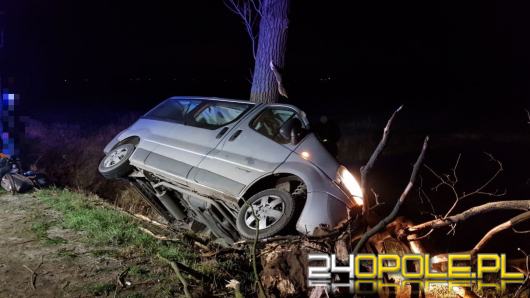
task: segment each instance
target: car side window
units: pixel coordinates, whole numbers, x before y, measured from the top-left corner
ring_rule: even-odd
[[[297,116],[296,112],[292,109],[279,107],[273,107],[266,109],[254,119],[251,123],[251,127],[258,132],[263,135],[279,143],[284,144],[289,143],[290,140],[286,139],[280,135],[280,131],[281,127],[290,119]]]
[[[215,102],[207,102],[203,107],[199,107],[191,117],[191,121],[189,121],[188,125],[209,129],[216,129],[222,126],[224,126],[236,120],[248,110],[251,106],[251,105],[229,102]]]
[[[169,99],[159,105],[145,115],[144,117],[154,119],[169,121],[179,123],[185,123],[186,118],[187,114],[197,107],[202,101],[195,99]]]

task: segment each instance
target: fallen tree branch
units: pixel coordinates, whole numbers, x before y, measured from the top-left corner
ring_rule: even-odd
[[[385,126],[381,140],[365,165],[361,167],[360,171],[361,177],[361,181],[360,185],[362,190],[366,189],[367,176],[373,167],[375,163],[385,148],[388,141],[391,126],[394,119],[396,115],[400,112],[404,105],[401,105],[392,115],[387,122],[386,126]],[[363,214],[367,214],[370,210],[370,206],[365,194],[365,198],[363,206]]]
[[[141,227],[139,227],[140,230],[145,233],[158,240],[163,241],[179,241],[182,239],[174,238],[170,238],[166,236],[154,234],[153,232],[145,228]]]
[[[184,293],[187,298],[191,298],[192,297],[188,289],[188,285],[187,282],[181,273],[177,263],[174,262],[167,259],[163,257],[159,254],[157,254],[158,258],[170,265],[174,271],[178,278],[181,283],[182,283],[183,287]]]
[[[429,137],[427,136],[424,141],[422,149],[420,154],[415,164],[414,164],[411,176],[409,182],[399,198],[390,214],[384,218],[376,225],[365,233],[361,238],[353,250],[353,254],[357,255],[360,250],[368,240],[374,235],[382,230],[391,222],[392,222],[397,215],[400,208],[405,199],[412,188],[418,175],[420,169],[423,162],[428,144]]]
[[[515,200],[509,201],[500,201],[487,203],[479,206],[473,207],[461,213],[451,216],[445,218],[441,218],[429,221],[413,226],[407,228],[402,231],[406,235],[414,234],[429,229],[435,229],[445,227],[468,219],[471,217],[493,211],[500,210],[520,210],[525,211],[530,210],[530,200],[523,200],[519,201]]]
[[[471,251],[471,255],[476,255],[476,253],[480,251],[485,245],[488,242],[497,234],[500,232],[510,228],[520,223],[525,221],[530,220],[530,210],[514,217],[507,221],[491,229],[475,246]]]
[[[167,225],[154,220],[144,215],[140,214],[133,214],[128,212],[124,210],[121,210],[129,214],[131,214],[135,217],[139,219],[147,222],[154,225],[165,229],[169,229],[169,226]]]
[[[41,266],[43,263],[43,255],[41,255],[41,260],[39,264],[37,265],[35,269],[32,269],[27,266],[28,265],[23,265],[24,268],[28,270],[31,274],[30,283],[31,286],[35,291],[36,287],[36,279],[38,274],[36,272]]]
[[[122,288],[126,287],[126,285],[124,281],[124,279],[128,273],[130,269],[128,266],[126,269],[119,274],[117,276],[116,280],[118,285]]]
[[[259,219],[256,214],[252,204],[250,204],[244,199],[243,198],[244,204],[244,206],[249,206],[252,212],[252,214],[256,221],[256,228],[255,237],[254,237],[250,251],[253,271],[258,287],[258,297],[266,297],[264,289],[258,272],[257,265],[256,255],[257,247],[259,240]]]
[[[441,175],[435,172],[433,169],[426,165],[425,166],[440,182],[432,190],[438,190],[441,186],[445,186],[450,189],[450,190],[454,196],[454,203],[449,209],[443,217],[444,218],[448,217],[454,210],[461,201],[472,196],[479,195],[483,195],[497,197],[502,196],[506,193],[488,192],[483,190],[490,185],[504,170],[502,163],[498,160],[488,153],[483,153],[493,162],[497,164],[497,169],[495,173],[486,181],[483,184],[472,191],[468,192],[463,192],[459,194],[456,188],[456,185],[459,181],[456,172],[461,157],[460,153],[455,164],[452,170],[452,174]]]

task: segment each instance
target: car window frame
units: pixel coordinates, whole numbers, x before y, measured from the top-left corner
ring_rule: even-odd
[[[199,106],[202,105],[205,100],[204,99],[196,98],[168,98],[160,103],[140,117],[142,119],[147,119],[161,121],[169,122],[179,124],[185,125],[186,121],[187,115],[188,114],[194,110]],[[199,103],[196,107],[189,111],[185,111],[185,114],[183,115],[183,119],[182,121],[178,121],[174,119],[161,117],[152,116],[148,115],[158,108],[170,101],[181,101],[179,100],[198,101],[199,101]]]
[[[215,130],[226,126],[238,121],[251,110],[257,105],[250,103],[245,103],[234,101],[229,101],[217,100],[202,98],[196,98],[192,97],[188,98],[182,97],[184,98],[169,98],[163,101],[151,109],[139,118],[142,119],[147,119],[168,122],[179,124],[192,127],[206,129],[211,130]],[[207,103],[229,103],[245,105],[248,107],[240,115],[231,121],[221,126],[215,128],[211,128],[201,127],[189,124],[189,118],[191,114],[199,113],[198,109],[205,108],[208,106]],[[186,112],[182,121],[178,121],[173,119],[153,116],[148,115],[155,110],[169,101],[174,100],[180,100],[199,101],[200,103],[195,107],[189,111]]]
[[[260,135],[280,145],[288,145],[289,143],[290,142],[285,143],[281,143],[275,140],[275,139],[280,132],[281,127],[291,119],[297,115],[300,119],[299,111],[291,107],[287,106],[275,105],[271,105],[273,106],[266,106],[253,117],[248,123],[249,128],[256,132]],[[268,136],[263,134],[257,130],[253,127],[253,123],[257,120],[257,118],[261,116],[267,109],[277,109],[290,110],[294,112],[294,114],[287,119],[282,125],[278,131],[272,138]],[[304,127],[305,129],[305,125],[302,120]]]
[[[216,130],[230,125],[241,120],[243,116],[247,114],[254,106],[254,105],[250,103],[246,103],[225,101],[208,100],[204,100],[204,101],[189,112],[186,116],[185,121],[185,125],[197,128],[211,130]],[[247,106],[237,117],[230,121],[221,125],[217,126],[208,127],[193,125],[195,124],[190,124],[190,120],[196,122],[194,118],[205,109],[212,105],[218,104],[222,104],[222,103],[242,105]]]

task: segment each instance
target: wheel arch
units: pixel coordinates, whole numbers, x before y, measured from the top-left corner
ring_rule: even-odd
[[[239,208],[244,204],[245,200],[250,198],[255,194],[263,190],[274,188],[281,183],[293,181],[299,181],[299,182],[307,185],[307,182],[297,175],[292,173],[273,173],[266,176],[260,178],[255,181],[248,187],[244,190],[238,201]]]
[[[132,144],[136,146],[138,145],[140,141],[140,137],[135,135],[133,136],[129,136],[126,138],[118,142],[113,148],[117,147],[118,146],[124,144]]]

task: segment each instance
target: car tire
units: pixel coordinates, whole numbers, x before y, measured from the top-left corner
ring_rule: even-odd
[[[108,179],[115,179],[125,177],[133,171],[133,167],[129,163],[129,159],[133,153],[135,149],[135,145],[131,144],[122,144],[109,151],[109,152],[101,161],[99,165],[98,169],[102,176]]]
[[[238,231],[243,238],[250,239],[254,239],[256,235],[256,224],[259,222],[258,228],[259,232],[258,238],[261,239],[270,237],[277,234],[288,227],[294,216],[295,212],[295,204],[294,200],[289,193],[278,189],[267,189],[256,194],[249,198],[239,211],[236,223]],[[250,206],[251,204],[258,219],[257,222]]]

